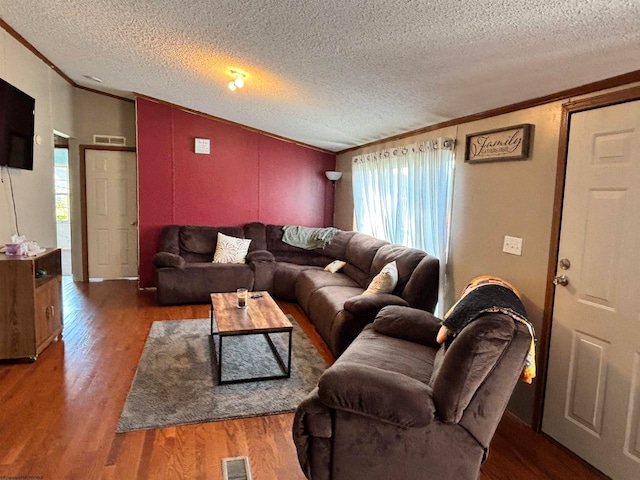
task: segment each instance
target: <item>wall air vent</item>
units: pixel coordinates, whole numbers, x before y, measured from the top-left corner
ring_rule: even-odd
[[[120,146],[126,146],[126,137],[115,136],[105,135],[93,135],[93,144],[99,145]]]

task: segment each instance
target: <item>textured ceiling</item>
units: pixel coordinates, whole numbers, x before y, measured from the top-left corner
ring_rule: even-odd
[[[316,0],[221,0],[0,0],[0,17],[79,85],[132,98],[132,91],[325,149],[337,151],[433,124],[538,97],[640,69],[640,0]],[[233,93],[227,87],[231,67],[247,72],[246,87]],[[86,79],[85,74],[104,79],[102,85]]]

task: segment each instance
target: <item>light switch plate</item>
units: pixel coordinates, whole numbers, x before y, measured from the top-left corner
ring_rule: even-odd
[[[210,139],[195,138],[195,145],[194,150],[196,154],[210,154]]]
[[[503,247],[502,251],[509,254],[521,256],[522,254],[522,242],[523,242],[522,238],[505,235],[504,240]]]

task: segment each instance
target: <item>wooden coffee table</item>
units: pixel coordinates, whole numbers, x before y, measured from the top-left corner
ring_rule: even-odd
[[[212,352],[217,361],[218,383],[222,384],[239,383],[290,377],[291,370],[292,324],[278,306],[267,291],[260,292],[250,292],[247,308],[238,308],[237,303],[237,296],[235,292],[229,293],[211,293],[211,336]],[[227,337],[242,335],[263,335],[267,342],[283,374],[278,375],[222,380],[223,367],[222,363],[223,339]],[[271,338],[270,334],[283,332],[288,333],[288,356],[286,364]],[[217,351],[213,335],[219,335],[219,347]],[[217,332],[214,332],[213,323],[217,324]]]

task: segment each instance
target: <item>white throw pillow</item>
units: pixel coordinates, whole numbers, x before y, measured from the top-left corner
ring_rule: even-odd
[[[246,263],[246,256],[252,239],[244,239],[228,236],[218,232],[216,249],[214,254],[213,263],[238,263],[242,264]]]
[[[364,294],[375,294],[392,293],[396,286],[398,281],[398,273],[396,261],[393,261],[384,266],[380,273],[373,278]]]
[[[342,269],[346,264],[346,261],[336,260],[329,264],[323,270],[328,271],[332,273],[335,273]]]

